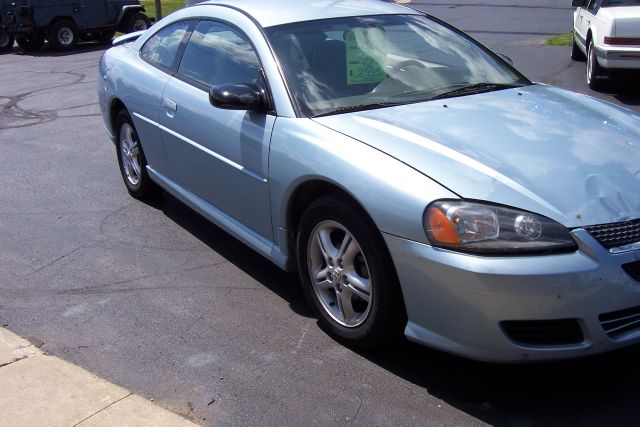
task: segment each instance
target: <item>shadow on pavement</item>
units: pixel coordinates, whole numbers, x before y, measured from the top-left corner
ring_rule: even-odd
[[[593,425],[637,426],[640,422],[640,413],[637,408],[640,397],[640,345],[608,354],[567,361],[511,365],[483,363],[464,359],[419,346],[409,342],[404,342],[396,348],[383,352],[362,355],[383,368],[408,381],[426,389],[432,395],[443,400],[452,406],[492,425],[544,426]]]
[[[286,301],[294,312],[305,317],[313,317],[307,304],[298,279],[297,273],[288,273],[282,270],[235,238],[210,222],[166,192],[155,202],[147,204],[152,207],[162,211],[168,218],[187,231],[221,256]]]
[[[640,72],[617,72],[611,76],[611,81],[602,88],[599,92],[612,96],[621,103],[627,106],[640,106]]]
[[[640,72],[633,74],[626,74],[619,76],[617,81],[612,86],[614,92],[613,96],[619,101],[626,105],[635,106],[640,106]]]

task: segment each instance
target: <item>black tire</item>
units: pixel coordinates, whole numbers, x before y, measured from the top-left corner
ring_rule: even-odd
[[[155,183],[151,180],[146,170],[147,162],[134,125],[129,114],[124,109],[118,113],[115,121],[116,143],[117,157],[120,171],[127,190],[132,197],[142,200],[149,200],[155,197],[158,193],[159,189]],[[129,162],[135,158],[137,162],[137,171],[133,163]],[[135,144],[136,151],[131,150],[131,143]]]
[[[111,43],[113,38],[115,34],[115,30],[102,30],[97,34],[96,39],[100,44],[106,44]]]
[[[577,61],[584,61],[585,57],[584,55],[578,46],[574,35],[572,38],[572,42],[571,59]]]
[[[320,198],[309,205],[303,214],[298,225],[297,243],[298,265],[301,283],[308,301],[323,327],[338,340],[347,345],[360,348],[373,348],[401,337],[406,321],[406,315],[398,281],[392,261],[381,235],[366,213],[348,198],[340,194]],[[352,238],[350,246],[355,242],[355,249],[347,250],[352,255],[339,256],[338,242],[346,242],[349,234]],[[328,236],[333,243],[324,245],[329,250],[323,251],[317,242],[320,235]],[[336,258],[326,257],[324,253],[333,253]],[[353,313],[351,319],[345,313]],[[370,289],[368,294],[362,290]],[[319,284],[314,286],[312,280]],[[368,282],[367,287],[361,285]]]
[[[151,25],[150,19],[144,13],[140,12],[135,12],[129,16],[127,20],[126,31],[128,33],[145,30],[149,28]]]
[[[39,49],[44,45],[45,39],[42,35],[38,34],[32,35],[24,35],[16,37],[16,41],[20,48],[28,52],[35,51]]]
[[[72,21],[66,20],[60,20],[53,23],[50,28],[48,34],[48,40],[55,50],[68,50],[72,49],[77,45],[79,38],[79,31],[77,26]]]
[[[599,65],[594,45],[593,40],[590,40],[588,47],[587,54],[587,61],[586,80],[588,85],[592,90],[596,90],[601,89],[604,85],[604,78],[607,74],[605,70]]]
[[[0,29],[0,53],[4,53],[9,51],[13,48],[14,42],[14,36],[4,29]]]

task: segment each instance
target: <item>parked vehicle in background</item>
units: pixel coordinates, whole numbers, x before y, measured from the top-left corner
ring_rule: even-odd
[[[9,37],[14,37],[21,48],[27,51],[37,50],[43,46],[45,39],[56,49],[61,50],[71,49],[81,40],[97,40],[105,43],[111,40],[116,31],[129,32],[144,30],[150,26],[150,21],[145,12],[144,8],[138,0],[16,0],[5,2],[2,11],[2,18],[1,25],[6,29]]]
[[[640,0],[573,0],[572,5],[577,8],[574,13],[573,40],[571,57],[575,60],[587,59],[586,81],[590,88],[598,89],[609,75],[611,70],[618,69],[631,69],[640,70]]]

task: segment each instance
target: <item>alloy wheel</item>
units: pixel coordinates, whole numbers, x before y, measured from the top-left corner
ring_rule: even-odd
[[[348,229],[335,221],[327,220],[319,223],[311,233],[308,244],[308,269],[313,288],[323,308],[330,317],[342,326],[353,328],[363,324],[371,309],[372,295],[372,283],[366,258],[360,246]]]
[[[127,179],[131,185],[135,187],[139,184],[141,177],[141,166],[139,145],[132,127],[127,123],[123,123],[120,129],[120,146],[122,162],[122,166]]]

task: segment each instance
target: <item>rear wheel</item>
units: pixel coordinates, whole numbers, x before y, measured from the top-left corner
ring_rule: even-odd
[[[58,50],[69,50],[75,47],[78,42],[79,34],[78,28],[72,21],[66,20],[61,20],[54,23],[49,30],[48,39],[54,48]]]
[[[299,223],[297,242],[298,262],[300,277],[307,298],[323,326],[334,336],[345,344],[364,348],[373,347],[400,336],[405,323],[404,307],[393,265],[383,240],[378,231],[358,206],[345,197],[337,194],[316,200],[306,209]]]
[[[37,50],[41,48],[44,44],[45,39],[42,35],[38,34],[31,34],[29,35],[24,35],[17,37],[16,41],[20,48],[24,50],[29,52]]]
[[[140,12],[135,12],[128,18],[127,23],[127,31],[128,33],[145,30],[149,28],[151,24],[149,19],[144,13]]]
[[[596,50],[594,46],[593,40],[590,40],[587,55],[587,64],[586,77],[587,83],[590,88],[594,90],[600,89],[603,85],[603,79],[606,75],[606,71],[600,66],[597,60]]]
[[[151,180],[146,170],[147,162],[136,130],[129,114],[123,110],[118,115],[115,123],[116,135],[117,157],[122,177],[129,194],[135,198],[143,200],[151,198],[157,194],[158,188]]]
[[[8,30],[2,29],[0,27],[0,53],[8,52],[12,49],[14,42],[14,36],[7,31]]]

